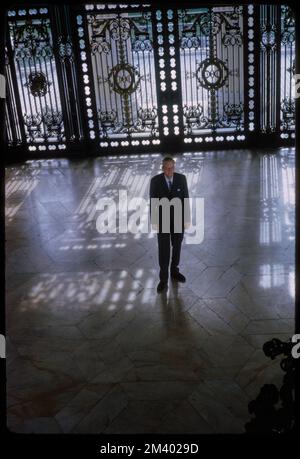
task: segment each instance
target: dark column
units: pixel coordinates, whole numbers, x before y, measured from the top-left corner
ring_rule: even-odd
[[[4,163],[4,156],[6,139],[5,136],[5,100],[3,90],[1,87],[0,94],[0,133],[1,171],[0,181],[1,185],[1,215],[0,254],[1,265],[0,270],[3,275],[1,275],[1,280],[0,317],[0,334],[5,336],[5,264],[4,260],[5,244],[5,219],[4,221],[5,209],[4,201],[5,199],[5,189],[4,180],[5,176]],[[3,77],[5,73],[5,41],[6,19],[6,13],[4,7],[0,6],[0,64],[1,84],[3,84]],[[0,413],[6,413],[6,391],[5,384],[2,383],[6,381],[5,374],[5,358],[0,358],[1,383],[0,388]],[[1,420],[6,426],[6,414],[1,416]],[[1,355],[3,350],[1,349]]]

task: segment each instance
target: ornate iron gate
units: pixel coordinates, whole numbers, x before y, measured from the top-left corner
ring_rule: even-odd
[[[107,15],[98,13],[87,15],[88,30],[98,119],[98,126],[100,138],[116,139],[139,138],[155,138],[158,134],[157,100],[156,93],[156,85],[151,16],[151,12],[125,13],[119,13]]]
[[[280,44],[281,64],[280,71],[281,69],[280,110],[280,122],[281,138],[294,138],[295,134],[295,101],[294,97],[295,91],[295,83],[294,79],[295,75],[295,17],[289,6],[281,6],[281,37]]]
[[[278,144],[292,142],[295,128],[294,76],[295,72],[295,19],[290,7],[269,5],[189,7],[181,8],[155,8],[149,4],[88,4],[71,8],[67,6],[45,6],[8,11],[7,61],[6,68],[8,95],[6,103],[6,127],[8,144],[12,146],[25,146],[33,151],[53,150],[55,154],[64,149],[90,151],[125,150],[150,151],[158,148],[175,150],[206,148],[242,145],[246,140],[248,145],[272,138]]]
[[[243,132],[244,128],[244,97],[243,40],[243,7],[220,7],[185,10],[178,11],[179,22],[180,56],[182,88],[182,97],[185,134],[195,135],[200,134]]]
[[[55,59],[53,51],[53,40],[50,21],[47,9],[42,8],[38,11],[33,9],[26,14],[26,10],[20,11],[17,19],[13,11],[9,13],[9,39],[7,43],[8,54],[11,64],[11,68],[17,83],[19,101],[20,105],[19,109],[22,117],[20,121],[23,125],[28,144],[41,144],[47,142],[63,142],[65,138],[65,132]]]

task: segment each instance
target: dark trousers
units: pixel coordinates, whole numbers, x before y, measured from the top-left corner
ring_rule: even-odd
[[[172,245],[172,255],[170,271],[173,273],[180,272],[178,267],[180,260],[180,256],[181,248],[183,237],[183,233],[176,233],[173,232],[169,233],[157,233],[158,239],[159,258],[160,274],[160,280],[164,282],[168,282],[168,274],[170,259],[170,241]]]

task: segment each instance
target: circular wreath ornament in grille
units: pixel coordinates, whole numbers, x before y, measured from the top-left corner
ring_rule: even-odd
[[[46,76],[41,72],[32,72],[28,77],[28,83],[25,84],[28,86],[31,93],[34,97],[38,97],[45,96],[51,83],[48,82]]]
[[[202,61],[197,70],[196,75],[198,81],[203,88],[210,90],[216,90],[222,87],[226,82],[228,74],[228,70],[224,62],[217,58],[213,59],[214,60],[208,59]]]
[[[112,68],[109,74],[109,79],[110,85],[114,91],[122,95],[128,95],[134,92],[137,88],[141,77],[140,77],[139,73],[135,68],[130,65],[125,63],[126,64],[119,64]]]

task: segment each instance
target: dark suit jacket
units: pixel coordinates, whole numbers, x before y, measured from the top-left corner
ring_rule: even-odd
[[[173,177],[173,182],[170,192],[163,172],[151,178],[150,186],[150,216],[151,224],[159,224],[158,231],[162,233],[162,207],[158,205],[153,207],[151,200],[151,198],[166,198],[170,201],[174,198],[179,198],[181,201],[182,209],[181,232],[184,232],[184,223],[191,222],[190,211],[190,206],[188,201],[184,202],[184,198],[189,198],[186,175],[174,172]],[[171,204],[170,209],[171,232],[173,230],[174,216],[174,208]]]

